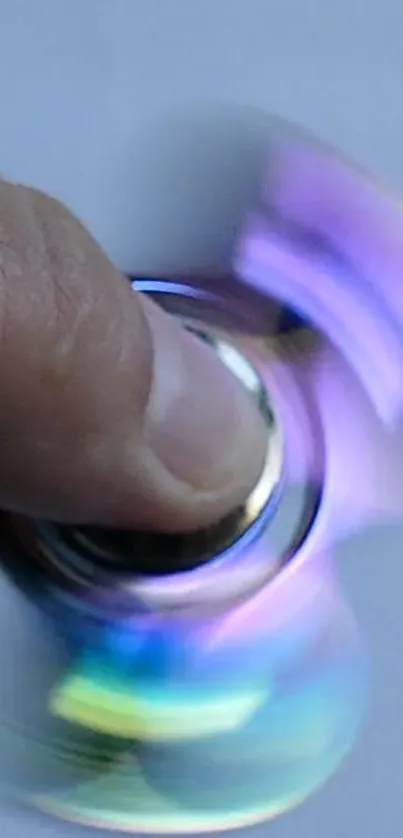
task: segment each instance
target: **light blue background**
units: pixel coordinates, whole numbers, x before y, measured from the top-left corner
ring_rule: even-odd
[[[254,186],[261,153],[264,118],[252,109],[275,111],[296,120],[390,179],[403,191],[403,3],[395,0],[191,0],[0,0],[0,173],[42,187],[63,199],[82,217],[121,268],[137,272],[222,266],[225,262],[239,214]],[[338,838],[342,835],[370,838],[403,838],[403,563],[403,531],[364,534],[340,550],[340,567],[373,650],[375,693],[364,736],[343,771],[317,796],[295,812],[259,830],[275,838]],[[64,826],[16,820],[5,810],[0,819],[0,827],[9,838],[65,835]],[[234,107],[222,110],[220,100]]]

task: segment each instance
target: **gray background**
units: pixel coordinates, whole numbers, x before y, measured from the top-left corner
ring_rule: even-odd
[[[39,186],[62,198],[84,219],[120,267],[137,272],[176,268],[219,267],[225,263],[238,214],[254,185],[260,155],[264,119],[259,110],[274,111],[298,121],[392,180],[403,191],[403,6],[399,0],[268,0],[0,0],[0,173]],[[361,535],[340,549],[340,568],[374,653],[374,696],[364,735],[345,768],[322,792],[295,812],[259,830],[276,838],[304,838],[364,835],[368,838],[402,838],[403,750],[403,632],[401,621],[403,531],[397,529]],[[38,825],[3,811],[0,826],[8,837],[69,834],[71,829],[52,824]]]

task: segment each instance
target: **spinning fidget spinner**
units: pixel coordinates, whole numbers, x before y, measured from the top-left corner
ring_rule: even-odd
[[[392,446],[402,417],[403,315],[403,217],[400,208],[383,189],[339,157],[293,129],[273,126],[261,193],[242,228],[234,251],[232,276],[219,279],[133,280],[133,285],[151,297],[205,341],[239,379],[263,415],[268,430],[265,469],[245,505],[208,530],[184,536],[78,528],[2,514],[0,548],[5,598],[18,624],[9,659],[25,655],[24,672],[0,686],[0,779],[6,793],[58,817],[98,827],[135,833],[187,833],[225,830],[273,818],[311,796],[334,772],[350,750],[359,730],[367,698],[367,669],[354,618],[335,575],[331,554],[337,542],[370,523],[390,520],[399,515],[400,479]]]

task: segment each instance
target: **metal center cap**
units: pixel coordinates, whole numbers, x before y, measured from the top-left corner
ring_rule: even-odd
[[[38,593],[51,591],[53,597],[67,598],[73,608],[85,599],[87,609],[90,602],[103,613],[116,607],[121,614],[123,596],[130,613],[142,605],[159,608],[189,606],[197,601],[209,603],[244,596],[246,591],[269,580],[293,557],[312,526],[321,500],[323,460],[321,426],[307,387],[301,388],[298,376],[286,371],[275,337],[279,323],[279,309],[274,302],[238,285],[234,281],[218,283],[146,279],[133,282],[135,288],[146,293],[202,340],[206,341],[246,389],[263,417],[267,428],[267,451],[265,464],[257,484],[243,504],[213,526],[190,534],[158,534],[149,532],[112,530],[104,528],[61,525],[53,522],[32,520],[13,515],[5,516],[3,531],[3,563],[22,585]],[[298,424],[298,435],[303,437],[303,449],[299,446],[298,480],[294,480],[293,461],[295,442],[287,411],[292,403],[293,427]]]
[[[214,559],[242,537],[268,508],[274,506],[280,484],[284,458],[282,437],[279,425],[268,399],[268,394],[257,372],[241,352],[231,344],[199,329],[189,327],[199,338],[209,343],[220,358],[248,391],[267,424],[267,452],[265,464],[258,482],[244,504],[213,526],[190,534],[158,534],[147,532],[114,530],[95,527],[65,527],[46,524],[47,537],[53,541],[56,552],[68,550],[70,557],[76,553],[80,561],[92,562],[99,568],[118,574],[165,575],[193,569]]]

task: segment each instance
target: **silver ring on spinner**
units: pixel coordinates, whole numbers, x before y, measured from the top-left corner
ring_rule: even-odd
[[[270,367],[273,302],[233,281],[211,282],[141,279],[132,282],[137,290],[148,294],[183,321],[184,325],[210,344],[222,360],[242,382],[256,401],[267,423],[268,443],[266,464],[258,482],[242,508],[210,530],[181,537],[180,547],[196,555],[205,553],[203,563],[180,572],[153,575],[131,569],[130,562],[119,568],[118,556],[78,528],[64,528],[50,522],[24,520],[25,545],[37,558],[38,583],[52,588],[63,601],[71,605],[80,597],[89,611],[114,611],[115,594],[120,610],[126,601],[128,611],[151,607],[161,609],[193,608],[208,603],[210,609],[224,601],[236,601],[267,582],[292,558],[308,534],[318,511],[323,487],[324,460],[320,418],[304,384],[299,393],[300,407],[306,414],[303,424],[308,426],[311,439],[304,441],[315,448],[315,479],[309,473],[298,488],[290,484],[287,465],[288,447],[282,412],[277,406],[276,381],[264,380]],[[147,555],[162,554],[167,548],[167,538],[148,534]],[[270,553],[252,549],[264,532],[269,539],[272,531],[275,547]],[[286,538],[276,534],[276,525],[289,514],[290,502],[293,508]],[[93,597],[94,589],[109,592],[108,596]],[[16,519],[11,523],[18,537],[20,522]],[[289,384],[298,391],[298,382],[289,377]],[[221,576],[225,576],[225,587],[220,585]]]

